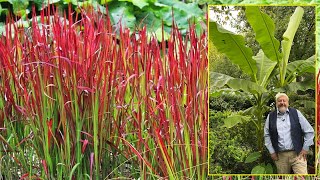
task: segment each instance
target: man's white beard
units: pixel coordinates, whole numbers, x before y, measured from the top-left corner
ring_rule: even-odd
[[[287,109],[285,106],[282,106],[278,108],[281,113],[285,113]]]

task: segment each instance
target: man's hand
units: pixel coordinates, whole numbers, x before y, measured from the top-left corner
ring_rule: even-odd
[[[272,153],[271,156],[272,160],[277,161],[278,160],[278,156],[277,153]]]
[[[307,151],[303,149],[302,149],[300,153],[299,154],[299,159],[304,158],[305,161],[306,159],[306,158],[308,151]]]

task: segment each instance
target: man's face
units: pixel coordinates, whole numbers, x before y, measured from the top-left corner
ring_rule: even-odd
[[[284,96],[280,96],[277,100],[276,105],[278,109],[281,113],[284,113],[288,107],[289,103],[288,105],[288,99]]]

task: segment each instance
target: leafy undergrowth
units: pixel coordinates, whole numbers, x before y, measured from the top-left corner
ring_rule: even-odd
[[[146,27],[132,34],[129,30],[121,27],[118,35],[107,17],[89,9],[80,12],[60,15],[52,9],[42,10],[40,21],[33,17],[30,28],[20,28],[8,17],[5,36],[1,36],[0,49],[0,136],[1,147],[0,158],[1,162],[0,173],[7,179],[25,178],[60,179],[108,179],[121,177],[151,179],[167,178],[174,179],[205,179],[207,172],[207,124],[208,120],[207,87],[207,45],[205,32],[199,37],[191,24],[186,36],[182,36],[178,28],[174,26],[168,41],[158,42],[157,37],[148,37]],[[46,14],[51,14],[50,19]]]

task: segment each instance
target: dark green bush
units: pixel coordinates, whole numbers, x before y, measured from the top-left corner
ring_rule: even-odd
[[[223,120],[233,112],[227,111],[219,112],[221,111],[210,110],[209,119],[210,117],[209,146],[210,157],[209,161],[210,165],[209,170],[210,174],[241,174],[250,173],[252,168],[255,164],[248,164],[244,163],[245,159],[251,152],[255,151],[255,145],[256,139],[254,127],[249,124],[241,124],[234,127],[230,128],[223,127]]]
[[[237,94],[223,94],[220,96],[216,97],[212,95],[210,95],[209,100],[209,108],[214,110],[221,111],[228,110],[235,111],[244,110],[252,106],[252,102],[245,96],[244,96]]]

